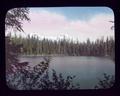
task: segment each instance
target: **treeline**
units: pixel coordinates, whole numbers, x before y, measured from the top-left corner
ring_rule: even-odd
[[[97,39],[97,40],[93,42],[94,41],[90,41],[89,37],[86,41],[87,42],[82,42],[76,41],[76,42],[72,40],[68,39],[64,36],[64,38],[62,39],[56,40],[52,40],[45,38],[40,40],[38,36],[31,36],[29,35],[25,38],[24,38],[21,36],[16,36],[16,35],[13,37],[11,37],[12,42],[16,44],[23,44],[23,50],[22,54],[27,55],[31,55],[35,54],[33,55],[44,54],[61,54],[73,56],[110,56],[114,57],[115,51],[115,42],[113,37],[107,37],[105,41],[103,36],[101,39]]]

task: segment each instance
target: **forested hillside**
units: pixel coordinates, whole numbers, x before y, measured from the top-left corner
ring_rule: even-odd
[[[51,40],[46,38],[42,39],[38,39],[40,38],[37,36],[32,36],[28,35],[26,38],[21,36],[16,36],[16,35],[13,37],[11,37],[12,42],[16,44],[23,44],[23,49],[22,54],[27,55],[31,55],[35,54],[33,55],[44,54],[61,54],[73,56],[82,56],[80,55],[89,56],[110,56],[114,57],[115,51],[115,42],[113,38],[114,37],[107,37],[107,38],[105,41],[104,38],[98,39],[94,42],[92,40],[91,42],[89,38],[85,41],[87,42],[80,42],[78,41],[76,42],[72,40],[68,39],[65,36],[63,39],[55,40]]]

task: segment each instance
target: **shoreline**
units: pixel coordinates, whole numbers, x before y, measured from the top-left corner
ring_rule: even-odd
[[[33,57],[33,56],[37,57],[38,56],[42,57],[47,56],[69,56],[69,55],[57,54],[53,54],[47,55],[49,54],[46,54],[42,55],[20,55],[18,56],[29,57]]]
[[[110,56],[96,56],[92,55],[94,56],[90,55],[92,56],[82,55],[77,56],[79,55],[70,55],[58,54],[54,54],[46,55],[48,54],[44,55],[46,54],[40,55],[41,54],[37,55],[19,55],[21,58],[21,56],[24,57],[42,57],[49,56],[47,57],[51,56],[50,57],[56,56],[55,57],[61,56],[59,57],[64,56],[76,56],[77,57],[81,56],[85,57],[83,56],[92,57],[99,57],[111,59],[113,58]]]

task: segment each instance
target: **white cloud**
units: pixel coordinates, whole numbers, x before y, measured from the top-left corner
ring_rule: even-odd
[[[67,37],[72,37],[70,38],[77,39],[77,38],[81,41],[83,41],[87,39],[88,38],[92,39],[90,40],[95,40],[96,38],[100,38],[102,36],[106,37],[107,36],[114,36],[114,30],[111,30],[110,28],[113,24],[108,21],[114,20],[114,16],[113,15],[105,14],[100,14],[93,16],[90,20],[86,21],[80,20],[71,20],[67,19],[67,17],[62,14],[54,13],[56,12],[51,12],[43,10],[44,11],[36,12],[31,12],[29,18],[30,16],[31,22],[24,22],[24,23],[23,27],[25,32],[29,34],[37,34],[42,37],[44,37],[44,36],[49,38],[56,38],[62,35],[67,35]]]

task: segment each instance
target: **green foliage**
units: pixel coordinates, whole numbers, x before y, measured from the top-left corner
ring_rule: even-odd
[[[14,43],[18,44],[22,43],[23,45],[23,54],[28,55],[30,55],[35,54],[33,55],[41,54],[45,54],[43,55],[48,54],[46,55],[51,54],[60,54],[72,56],[86,56],[84,55],[91,56],[109,56],[113,58],[114,60],[115,56],[115,42],[113,38],[111,37],[110,37],[105,40],[103,39],[105,38],[98,39],[94,42],[91,42],[88,38],[86,42],[75,42],[72,40],[66,39],[64,36],[64,39],[61,39],[57,41],[58,40],[50,40],[45,38],[40,40],[39,37],[35,36],[30,36],[29,34],[26,38],[20,37],[22,36],[15,38],[17,37],[11,37],[13,42],[16,42]]]
[[[96,84],[95,89],[101,89],[112,88],[115,82],[115,77],[112,75],[107,75],[106,73],[102,74],[104,75],[104,79],[99,79],[99,81],[97,85]]]

